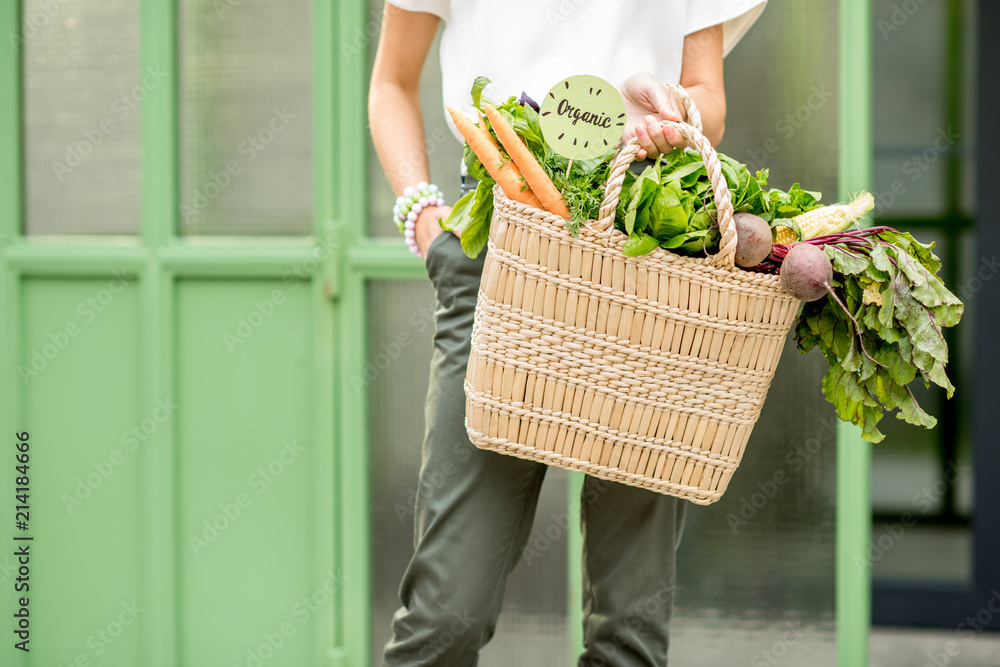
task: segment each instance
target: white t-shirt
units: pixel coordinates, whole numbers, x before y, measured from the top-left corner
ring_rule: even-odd
[[[387,0],[402,9],[437,14],[446,24],[440,44],[443,102],[475,118],[470,91],[476,77],[485,76],[493,80],[484,93],[489,99],[500,102],[525,92],[539,103],[550,88],[568,76],[589,73],[603,78],[617,86],[636,71],[649,71],[664,83],[679,83],[685,35],[723,23],[724,56],[734,47],[762,12],[767,0],[620,0],[612,3],[601,0],[504,0],[500,3],[470,0]],[[446,119],[456,139],[463,140],[450,118]]]

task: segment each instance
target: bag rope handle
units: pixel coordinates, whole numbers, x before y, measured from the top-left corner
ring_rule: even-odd
[[[686,91],[679,86],[667,85],[678,94],[685,103],[689,123],[661,120],[662,127],[674,127],[689,146],[699,151],[703,158],[712,187],[721,237],[719,252],[706,258],[714,266],[733,269],[737,241],[731,196],[716,150],[702,133],[700,115]],[[590,227],[598,232],[597,237],[608,239],[616,232],[625,234],[614,227],[614,219],[626,172],[630,163],[634,160],[640,147],[638,138],[634,136],[612,161],[610,174],[605,189],[605,198],[599,210],[598,220]]]
[[[701,115],[694,102],[685,88],[678,84],[667,83],[669,84],[664,84],[666,88],[675,93],[684,106],[686,118],[685,122],[699,130],[700,132],[704,132]]]

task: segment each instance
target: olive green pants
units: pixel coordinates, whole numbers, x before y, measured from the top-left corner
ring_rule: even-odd
[[[475,448],[464,427],[465,398],[463,384],[469,352],[474,310],[486,250],[476,259],[468,259],[455,235],[444,232],[436,237],[427,252],[426,267],[437,294],[433,359],[425,408],[426,426],[415,512],[415,551],[402,579],[399,593],[402,604],[392,619],[393,634],[384,651],[383,666],[476,666],[479,651],[493,636],[503,601],[507,577],[521,558],[530,534],[539,492],[548,466]],[[675,551],[681,535],[687,501],[587,476],[579,503],[583,535],[583,619],[586,650],[578,665],[659,666],[667,664],[668,632],[675,592]],[[520,664],[540,664],[534,656],[524,655]]]

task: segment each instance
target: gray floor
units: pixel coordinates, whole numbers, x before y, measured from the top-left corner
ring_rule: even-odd
[[[923,667],[927,665],[934,667],[1000,667],[1000,633],[982,633],[975,635],[959,636],[954,630],[935,630],[904,628],[877,627],[873,629],[870,644],[870,667]],[[947,655],[946,650],[950,650],[952,655]],[[950,648],[948,642],[955,642]]]
[[[759,622],[736,624],[727,619],[725,632],[710,623],[681,617],[675,620],[670,655],[671,667],[731,667],[737,665],[767,665],[771,667],[834,667],[836,663],[834,639],[828,628],[804,627],[799,638],[792,634],[785,636],[786,627],[778,623],[769,628]],[[1000,633],[982,633],[970,636],[959,636],[952,630],[876,627],[871,632],[869,667],[1000,667]],[[502,616],[498,635],[510,634],[518,650],[512,653],[497,650],[505,641],[494,641],[483,650],[480,664],[484,667],[521,667],[526,664],[564,665],[569,661],[561,643],[546,640],[537,646],[525,640],[537,634],[525,632],[527,624],[538,624],[539,617],[523,618],[513,614]],[[545,625],[563,628],[565,620],[554,616]],[[543,658],[537,663],[525,663],[525,655]]]

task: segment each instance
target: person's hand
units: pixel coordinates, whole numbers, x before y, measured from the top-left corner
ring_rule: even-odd
[[[660,124],[661,120],[682,121],[682,115],[673,94],[649,72],[639,72],[627,78],[618,89],[625,101],[627,117],[623,141],[627,142],[637,136],[641,145],[635,159],[656,158],[659,154],[669,152],[675,148],[683,147],[686,143],[677,130],[673,128],[663,128]]]
[[[427,250],[434,239],[437,235],[444,232],[440,225],[438,220],[446,218],[449,214],[451,210],[451,206],[432,206],[422,209],[418,215],[415,225],[415,240],[423,258],[426,258]]]

